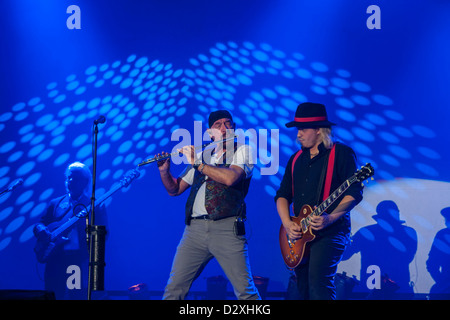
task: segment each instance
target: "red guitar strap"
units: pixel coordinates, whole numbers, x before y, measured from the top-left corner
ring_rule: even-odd
[[[294,157],[294,158],[291,165],[291,169],[292,185],[292,195],[294,198],[294,170],[295,164],[299,156],[301,155],[302,151],[303,150],[299,150]]]
[[[323,196],[323,200],[324,200],[329,197],[331,186],[331,184],[333,173],[335,158],[335,144],[334,144],[331,150],[328,161],[327,171],[325,183],[325,187]],[[301,154],[303,150],[299,150],[295,155],[293,159],[291,167],[292,187],[292,194],[294,198],[294,170],[295,164],[298,158]]]
[[[333,173],[335,158],[335,144],[334,144],[331,150],[328,161],[327,173],[325,183],[325,187],[323,196],[323,200],[327,199],[330,193],[331,184]]]

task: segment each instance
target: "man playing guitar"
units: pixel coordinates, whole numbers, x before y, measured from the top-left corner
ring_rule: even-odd
[[[66,168],[65,177],[66,194],[50,201],[46,212],[35,226],[33,231],[37,239],[37,244],[35,249],[38,261],[46,264],[44,273],[45,289],[54,292],[57,300],[74,300],[85,299],[87,293],[88,267],[89,259],[84,219],[80,219],[72,227],[67,229],[56,241],[50,241],[51,233],[70,219],[88,207],[90,203],[91,184],[92,178],[91,172],[85,164],[75,161]],[[70,265],[79,268],[81,275],[81,283],[69,288],[67,282],[69,276],[67,272]],[[102,225],[106,225],[106,211],[103,204],[96,208],[96,218]],[[45,251],[52,252],[44,258],[40,256]]]
[[[314,103],[303,103],[298,106],[294,121],[287,123],[285,127],[294,127],[298,128],[297,139],[302,148],[289,159],[283,179],[275,198],[278,213],[290,244],[303,238],[305,229],[291,219],[289,207],[293,202],[293,214],[298,217],[305,204],[313,207],[318,205],[328,196],[328,192],[336,189],[356,171],[356,156],[351,148],[341,143],[334,143],[331,137],[331,126],[335,124],[328,120],[325,105]],[[337,266],[342,257],[350,232],[350,210],[362,200],[362,186],[358,183],[350,186],[322,215],[310,216],[308,233],[315,235],[312,241],[306,244],[306,252],[301,261],[295,268],[299,292],[301,299],[334,299],[336,295],[334,282]],[[324,189],[328,183],[328,191]]]

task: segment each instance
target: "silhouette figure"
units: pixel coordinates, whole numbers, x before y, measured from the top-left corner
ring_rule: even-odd
[[[435,295],[450,294],[450,206],[441,210],[441,213],[445,220],[446,228],[443,229],[437,232],[430,250],[428,259],[426,262],[427,269],[435,282],[435,283],[430,290],[430,298],[439,298]]]
[[[374,265],[378,266],[381,274],[381,293],[385,293],[384,297],[378,294],[376,298],[395,298],[393,291],[404,294],[414,294],[413,289],[410,283],[410,278],[409,265],[414,258],[417,248],[417,236],[416,232],[413,228],[402,225],[406,222],[399,219],[399,210],[395,202],[390,200],[386,200],[379,203],[376,209],[377,215],[371,216],[378,223],[361,228],[352,238],[352,241],[344,254],[343,260],[347,260],[354,254],[361,252],[361,258],[360,283],[359,291],[368,291],[367,280],[373,273],[367,271],[369,266]],[[372,293],[371,298],[375,296]]]

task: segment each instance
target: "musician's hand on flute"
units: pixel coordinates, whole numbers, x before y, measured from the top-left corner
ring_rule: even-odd
[[[170,167],[170,157],[159,161],[157,161],[157,163],[158,169],[161,171],[169,171]],[[158,157],[169,155],[168,153],[163,151],[160,155],[159,153],[154,157],[156,158],[160,158]]]
[[[192,146],[186,146],[182,148],[177,150],[179,152],[186,156],[187,160],[189,163],[189,164],[193,165],[195,164],[196,156],[195,147],[191,145]]]

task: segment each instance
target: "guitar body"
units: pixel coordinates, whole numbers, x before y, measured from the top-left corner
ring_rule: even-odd
[[[298,224],[302,227],[303,233],[302,238],[295,241],[291,241],[288,236],[282,224],[279,233],[279,239],[280,247],[283,259],[288,268],[293,269],[297,267],[307,256],[309,252],[309,248],[308,243],[314,240],[315,236],[312,232],[311,228],[306,224],[302,224],[302,220],[307,218],[312,212],[312,208],[308,205],[304,205],[301,209],[298,217],[291,217],[291,220]]]
[[[34,250],[35,254],[36,254],[36,258],[39,263],[46,263],[51,254],[56,246],[56,243],[48,241],[41,240],[40,242],[39,239],[36,243]]]
[[[66,230],[62,233],[55,237],[50,237],[50,239],[42,239],[38,238],[35,245],[34,249],[35,255],[36,253],[36,258],[39,263],[46,263],[56,248],[68,241],[66,236],[70,233],[71,228]],[[64,224],[68,220],[62,220],[64,221],[59,221],[52,223],[47,226],[50,232],[52,232]]]

